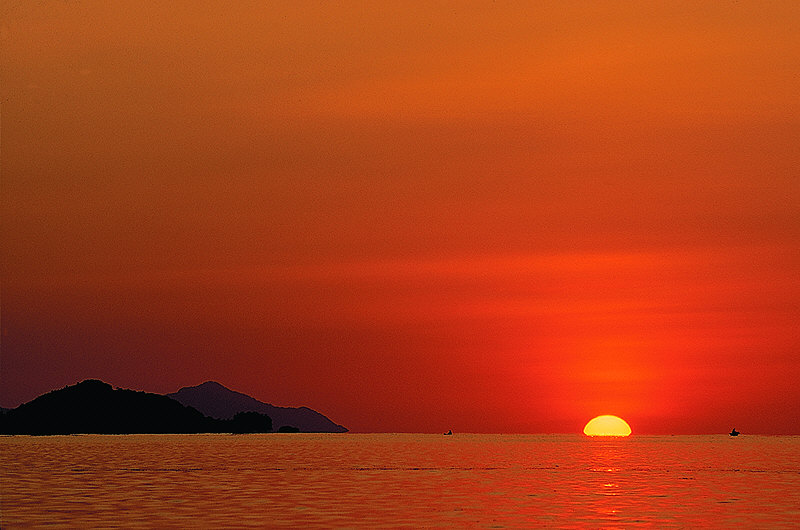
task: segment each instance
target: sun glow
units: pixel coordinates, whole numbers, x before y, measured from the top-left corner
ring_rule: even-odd
[[[590,420],[586,425],[583,432],[588,436],[617,436],[622,437],[629,436],[632,432],[630,427],[626,421],[614,415],[601,415]]]

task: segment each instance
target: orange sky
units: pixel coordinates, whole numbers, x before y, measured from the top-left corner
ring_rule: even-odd
[[[54,388],[94,376],[122,387],[165,392],[211,379],[277,405],[310,405],[355,431],[581,432],[585,421],[599,414],[619,414],[639,433],[759,432],[800,434],[800,43],[800,3],[786,2],[236,2],[8,2],[0,8],[1,61],[2,341],[0,405],[13,406]]]

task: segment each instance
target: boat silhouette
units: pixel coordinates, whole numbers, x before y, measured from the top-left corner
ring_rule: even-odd
[[[734,427],[731,432],[729,434],[730,436],[735,437],[739,435],[740,434]]]

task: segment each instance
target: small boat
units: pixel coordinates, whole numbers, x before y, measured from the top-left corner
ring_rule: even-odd
[[[735,437],[739,435],[740,434],[734,427],[731,432],[728,434],[732,437]]]
[[[453,435],[453,434],[452,430],[447,430],[449,431],[443,434],[445,435]]]

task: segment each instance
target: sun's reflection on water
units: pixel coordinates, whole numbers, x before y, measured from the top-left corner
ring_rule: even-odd
[[[0,467],[3,490],[2,527],[52,525],[76,527],[119,526],[297,527],[574,526],[600,527],[633,524],[656,526],[714,526],[745,521],[752,526],[780,526],[794,520],[800,500],[800,437],[791,443],[771,437],[744,439],[729,445],[728,440],[702,437],[639,437],[620,440],[591,440],[576,436],[410,435],[376,435],[216,436],[138,436],[26,437],[0,438]]]

